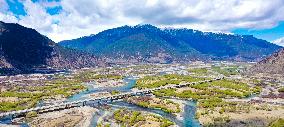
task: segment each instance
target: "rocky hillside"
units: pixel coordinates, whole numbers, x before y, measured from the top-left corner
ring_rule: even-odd
[[[269,74],[278,74],[283,76],[284,72],[284,49],[281,49],[281,50],[262,60],[249,69],[249,71],[248,72],[252,74],[264,73]]]
[[[59,43],[62,46],[75,49],[78,49],[92,53],[99,57],[105,57],[113,59],[124,59],[136,61],[157,62],[161,61],[168,62],[181,62],[198,59],[201,60],[226,60],[249,61],[254,61],[259,60],[281,48],[281,47],[263,40],[250,36],[233,35],[218,33],[203,32],[190,29],[161,29],[151,25],[138,25],[133,27],[129,26],[125,26],[112,29],[106,30],[95,35],[88,36],[72,40],[63,41]]]
[[[95,66],[98,64],[98,59],[92,55],[78,51],[73,50],[64,48],[58,45],[48,38],[42,35],[33,29],[27,28],[17,24],[8,23],[0,22],[0,65],[1,69],[29,70],[33,68],[44,68],[48,67],[61,69],[66,68],[77,68]]]

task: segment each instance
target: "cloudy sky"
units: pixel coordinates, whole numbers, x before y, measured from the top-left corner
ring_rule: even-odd
[[[33,28],[57,42],[63,40],[76,38],[97,33],[106,29],[112,28],[124,25],[151,24],[161,27],[188,28],[206,31],[231,33],[238,34],[250,34],[259,38],[284,45],[284,0],[0,0],[0,21],[18,23],[27,27]]]

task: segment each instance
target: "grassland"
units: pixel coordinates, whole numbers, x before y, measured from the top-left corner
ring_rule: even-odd
[[[188,70],[189,72],[193,73],[198,76],[204,76],[213,75],[217,73],[221,74],[225,76],[237,75],[241,73],[240,72],[239,66],[233,66],[235,65],[229,66],[216,66],[212,65],[211,68],[192,68]]]
[[[250,105],[246,105],[235,102],[226,101],[226,99],[236,98],[241,99],[246,98],[254,94],[260,94],[261,88],[257,86],[249,86],[248,84],[233,80],[222,79],[222,80],[215,81],[207,83],[198,84],[183,88],[168,89],[164,89],[153,92],[156,97],[172,97],[184,99],[191,99],[197,101],[197,106],[198,110],[196,116],[197,118],[208,115],[212,112],[217,112],[220,114],[227,112],[238,112],[242,111],[249,112],[250,108]],[[148,77],[144,79],[140,79],[140,80],[137,84],[141,88],[156,87],[163,86],[169,84],[183,82],[181,81],[190,82],[204,80],[204,78],[194,78],[189,76],[171,75],[163,75],[165,76],[152,77]],[[147,107],[151,107],[149,102],[145,101],[140,101],[142,106]],[[229,119],[225,117],[216,118],[216,121],[223,121],[223,122]],[[197,70],[199,71],[206,72],[203,70]],[[160,81],[163,83],[158,83]]]
[[[182,82],[194,82],[198,81],[205,80],[205,78],[200,78],[184,75],[170,74],[166,74],[168,75],[156,76],[147,76],[143,78],[137,80],[135,87],[139,89],[150,88],[154,88],[167,85],[170,84],[178,84]]]
[[[261,88],[257,87],[250,87],[246,84],[234,81],[225,80],[221,80],[219,81],[214,81],[210,83],[199,84],[192,86],[191,85],[192,90],[187,90],[177,91],[177,89],[164,89],[159,91],[155,91],[154,94],[155,95],[159,97],[167,96],[167,97],[171,96],[188,99],[189,98],[198,101],[198,106],[201,107],[205,108],[224,107],[231,107],[235,105],[234,103],[224,102],[223,99],[232,97],[243,98],[247,97],[253,94],[259,93]]]
[[[65,98],[70,96],[78,92],[85,90],[87,88],[83,85],[79,83],[81,83],[81,81],[76,80],[56,79],[55,80],[49,81],[44,81],[43,84],[45,85],[33,86],[20,86],[20,85],[14,88],[0,93],[0,99],[2,100],[0,103],[0,111],[2,112],[14,110],[20,110],[33,107],[37,104],[40,100],[48,98],[57,98],[55,97]],[[12,98],[15,100],[13,101],[4,101],[8,98]]]
[[[268,126],[270,127],[283,127],[284,125],[284,119],[281,118],[273,122]]]
[[[221,98],[236,97],[240,98],[247,97],[252,94],[255,94],[260,92],[260,87],[251,87],[246,84],[239,82],[227,80],[220,80],[218,81],[214,81],[210,83],[196,84],[198,85],[189,86],[196,91],[188,90],[184,90],[179,92],[175,92],[178,90],[174,89],[165,89],[153,92],[157,96],[163,97],[161,96],[173,96],[183,98],[190,98],[195,100],[202,99],[210,98],[214,97]]]
[[[57,74],[53,75],[50,79],[28,80],[24,80],[16,83],[18,83],[19,84],[11,88],[1,92],[0,95],[0,112],[3,112],[15,110],[20,110],[28,108],[35,107],[37,103],[41,100],[48,99],[59,99],[66,98],[81,91],[83,91],[87,89],[85,85],[81,84],[84,82],[88,82],[97,79],[105,78],[110,79],[122,79],[123,77],[122,76],[109,74],[103,75],[99,75],[96,73],[92,71],[81,71],[81,72],[74,74],[67,75]],[[7,84],[8,87],[11,84]],[[114,95],[117,92],[113,92]]]
[[[138,105],[142,107],[151,108],[159,109],[165,112],[170,113],[177,113],[181,112],[181,108],[179,104],[167,99],[163,99],[151,97],[145,96],[147,97],[140,96],[136,96],[134,97],[130,97],[127,99],[127,103],[128,102]]]
[[[123,79],[124,77],[120,75],[110,74],[98,74],[98,72],[94,71],[83,71],[79,73],[74,75],[74,79],[86,82],[92,80],[105,78],[103,79]]]
[[[238,67],[239,66],[231,66],[223,67],[217,66],[213,66],[212,69],[213,71],[217,72],[226,76],[235,75],[239,74]]]
[[[167,127],[171,125],[174,125],[174,123],[169,120],[164,118],[160,116],[155,115],[143,112],[138,111],[134,111],[125,109],[119,109],[115,111],[113,116],[115,120],[119,125],[123,127],[138,126],[145,127],[149,126],[158,127]]]

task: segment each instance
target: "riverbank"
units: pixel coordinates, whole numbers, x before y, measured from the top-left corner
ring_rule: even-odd
[[[96,98],[104,96],[111,96],[111,93],[109,92],[96,92],[98,93],[94,93],[86,95],[85,96],[85,97],[92,98]]]
[[[157,98],[153,96],[133,96],[135,97],[130,97],[125,100],[129,103],[135,104],[142,107],[149,108],[154,108],[159,109],[165,112],[169,113],[176,114],[180,113],[183,109],[180,104],[175,102],[168,99],[165,99]]]
[[[92,81],[87,83],[87,85],[88,85],[94,88],[98,88],[109,87],[120,87],[125,85],[126,84],[128,83],[126,82],[122,79],[96,79],[98,80],[94,80]]]
[[[174,113],[174,114],[178,120],[183,120],[184,118],[183,119],[183,115],[185,112],[185,103],[187,103],[183,100],[173,99],[168,99],[178,104],[180,109],[180,112]]]
[[[98,111],[97,109],[90,107],[77,107],[75,108],[62,110],[60,111],[51,112],[42,114],[39,114],[38,116],[31,118],[27,118],[26,121],[29,126],[34,127],[59,127],[57,126],[72,127],[76,126],[79,127],[87,127],[91,125],[91,121],[94,114],[94,113]]]
[[[220,109],[212,110],[208,111],[207,109],[202,108],[198,108],[197,111],[199,114],[199,118],[198,119],[202,125],[207,126],[213,125],[214,126],[222,125],[227,126],[252,126],[265,127],[269,125],[272,122],[280,118],[284,119],[284,108],[283,106],[279,106],[263,104],[245,104],[247,105],[243,105],[243,107],[240,106],[232,111],[228,111]],[[200,113],[204,112],[209,112],[200,116]]]
[[[121,108],[123,109],[118,109],[113,112],[108,112],[110,111],[105,112],[103,116],[99,120],[98,124],[97,125],[98,127],[113,126],[129,126],[137,127],[135,126],[144,127],[175,127],[176,125],[171,121],[160,116],[156,114],[151,113],[142,111],[128,110],[130,109]]]

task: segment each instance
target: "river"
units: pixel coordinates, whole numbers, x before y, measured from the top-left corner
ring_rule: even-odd
[[[200,127],[200,123],[199,122],[195,117],[196,107],[196,102],[188,100],[183,100],[184,102],[185,107],[184,108],[183,119],[177,119],[177,117],[171,114],[158,109],[153,109],[145,108],[132,104],[122,101],[116,101],[109,104],[114,109],[121,108],[134,109],[132,110],[144,111],[160,115],[164,117],[165,118],[169,119],[174,122],[178,125],[182,127]],[[84,99],[88,98],[87,97],[86,95],[98,92],[116,90],[122,92],[126,92],[131,91],[135,84],[136,80],[130,77],[128,77],[123,80],[128,83],[127,84],[123,86],[117,87],[105,87],[95,88],[90,86],[92,85],[85,84],[88,86],[88,90],[74,95],[67,99],[67,101],[74,101]],[[92,122],[92,126],[95,126],[99,117],[100,117],[106,112],[102,110],[103,111],[99,111],[99,113],[95,115]]]
[[[144,111],[160,115],[174,122],[178,125],[182,127],[199,127],[200,123],[195,119],[196,103],[197,102],[191,101],[184,101],[185,103],[183,118],[181,119],[177,119],[177,117],[171,114],[170,114],[158,109],[153,109],[145,108],[132,104],[122,101],[117,101],[109,104],[112,108],[116,109],[121,108],[134,109],[132,110]],[[131,91],[135,84],[136,80],[130,77],[128,77],[123,80],[128,84],[118,87],[103,87],[95,88],[91,85],[87,83],[85,84],[88,86],[88,90],[81,92],[70,97],[66,100],[66,102],[75,101],[88,98],[87,94],[97,93],[95,92],[109,91],[116,90],[122,92],[126,92]],[[95,115],[94,116],[91,123],[91,126],[96,126],[98,118],[102,116],[103,116],[106,111],[102,109]],[[11,118],[8,118],[0,120],[0,123],[4,123],[8,124],[11,123]],[[27,127],[27,124],[23,123],[22,126]],[[39,102],[38,106],[42,106],[41,102]]]

